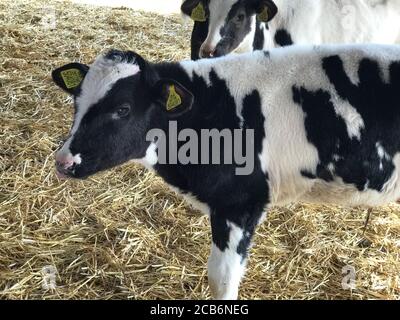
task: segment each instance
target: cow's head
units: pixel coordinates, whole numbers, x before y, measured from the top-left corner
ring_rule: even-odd
[[[276,15],[278,8],[272,0],[185,0],[182,4],[181,9],[184,14],[192,18],[197,23],[203,23],[208,22],[208,34],[200,49],[199,56],[203,58],[222,56],[236,50],[246,41],[251,41],[253,36],[252,27],[257,16],[260,21],[267,23]]]
[[[68,64],[53,71],[52,76],[56,84],[67,92],[73,95],[75,111],[73,124],[68,137],[61,148],[56,152],[56,165],[58,176],[67,177],[84,178],[101,170],[109,168],[130,160],[143,159],[151,142],[146,141],[146,134],[150,129],[159,127],[171,117],[176,117],[190,109],[193,102],[193,95],[179,83],[172,80],[160,78],[155,70],[154,66],[135,53],[112,50],[106,54],[98,57],[90,67],[77,63]]]

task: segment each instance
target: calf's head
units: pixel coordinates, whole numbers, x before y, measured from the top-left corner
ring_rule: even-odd
[[[150,129],[162,127],[163,123],[172,117],[176,117],[190,109],[193,102],[193,95],[178,82],[168,79],[163,79],[159,77],[154,66],[135,53],[113,50],[103,55],[99,56],[90,67],[79,63],[70,63],[53,71],[52,76],[55,83],[60,87],[73,96],[75,110],[73,124],[67,139],[56,154],[56,168],[59,177],[65,177],[84,178],[99,171],[109,168],[130,160],[139,160],[145,157],[147,149],[151,142],[146,140],[146,134]]]
[[[206,38],[200,48],[199,56],[202,58],[216,57],[225,55],[239,48],[246,38],[252,36],[252,27],[257,16],[260,21],[267,23],[276,15],[278,9],[272,0],[185,0],[181,6],[181,11],[186,15],[190,17],[197,23],[208,23],[208,33]]]

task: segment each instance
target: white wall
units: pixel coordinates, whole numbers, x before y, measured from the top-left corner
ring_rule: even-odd
[[[75,3],[86,4],[102,6],[121,7],[133,8],[133,9],[146,11],[159,13],[164,14],[179,13],[180,11],[181,0],[71,0]]]

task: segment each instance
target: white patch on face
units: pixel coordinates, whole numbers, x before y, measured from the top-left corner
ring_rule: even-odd
[[[229,12],[232,7],[238,0],[210,0],[209,7],[210,16],[209,19],[209,25],[208,34],[206,39],[202,45],[201,48],[207,47],[213,50],[217,45],[222,38],[220,34],[220,31],[224,24]]]
[[[249,32],[244,38],[237,48],[233,50],[236,53],[242,53],[249,52],[253,50],[253,46],[256,29],[256,17],[255,15],[250,18],[251,20],[250,28],[251,28]]]
[[[137,64],[131,63],[114,61],[110,59],[106,59],[103,55],[100,55],[91,66],[82,83],[80,95],[76,97],[76,102],[77,111],[74,118],[74,122],[68,138],[58,153],[67,154],[71,154],[70,147],[72,140],[80,125],[82,119],[92,106],[105,97],[114,84],[119,80],[136,74],[141,71]],[[79,155],[80,163],[82,160]]]
[[[82,160],[81,158],[81,154],[80,153],[76,154],[75,156],[73,156],[74,159],[74,163],[79,164],[81,164]]]
[[[149,169],[152,169],[154,165],[158,162],[157,150],[157,146],[155,142],[152,142],[147,149],[144,157],[140,159],[133,159],[132,161],[143,165],[144,166]]]
[[[208,262],[208,276],[210,289],[214,298],[217,299],[229,300],[237,299],[238,293],[238,289],[241,279],[244,274],[246,261],[242,261],[242,256],[237,253],[237,248],[240,241],[243,237],[244,233],[242,229],[236,225],[228,221],[227,223],[230,230],[228,246],[223,252],[214,244],[212,244],[211,253]]]

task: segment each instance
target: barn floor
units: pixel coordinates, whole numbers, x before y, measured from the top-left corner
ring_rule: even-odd
[[[72,118],[71,100],[51,82],[50,73],[53,68],[74,60],[90,63],[97,54],[107,48],[133,49],[155,61],[188,58],[190,24],[183,26],[179,15],[165,17],[155,14],[136,12],[131,9],[92,7],[51,0],[42,1],[2,0],[0,4],[0,234],[0,298],[15,299],[210,299],[207,282],[206,265],[210,242],[208,219],[189,207],[158,178],[139,166],[127,165],[97,175],[85,181],[59,181],[54,174],[54,153],[61,138],[67,134]],[[266,222],[258,229],[247,273],[240,289],[240,299],[400,299],[400,206],[394,205],[374,210],[364,238],[362,232],[366,214],[364,210],[322,206],[296,205],[272,210]],[[57,270],[54,289],[43,288],[44,270]],[[342,287],[344,273],[352,268],[355,272],[355,284],[352,290]]]

